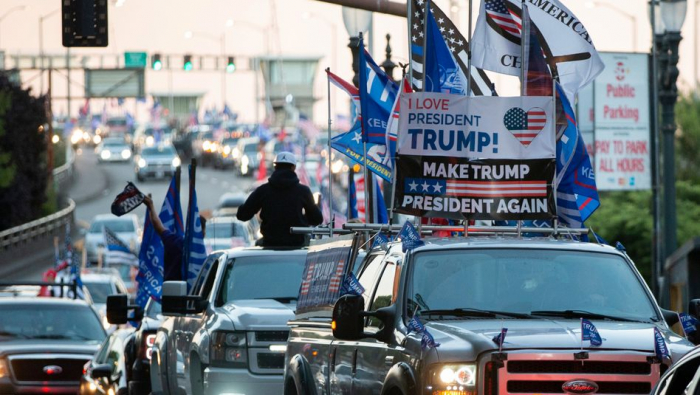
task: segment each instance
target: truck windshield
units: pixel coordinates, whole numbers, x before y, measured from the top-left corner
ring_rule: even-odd
[[[287,302],[297,299],[306,259],[305,255],[291,254],[284,256],[272,256],[266,255],[236,258],[227,267],[224,277],[220,297],[221,303],[227,303],[235,300],[250,299],[274,299]]]
[[[414,309],[440,311],[460,309],[474,309],[538,315],[541,311],[551,317],[560,311],[562,317],[575,318],[567,310],[580,311],[638,321],[650,321],[658,318],[651,302],[640,281],[624,259],[612,254],[559,250],[505,249],[459,250],[418,252],[415,257],[408,289],[410,315]]]
[[[43,304],[19,304],[15,305],[3,304],[0,308],[0,342],[16,339],[39,339],[72,340],[96,342],[102,342],[106,335],[98,318],[89,306],[83,305],[72,306]]]

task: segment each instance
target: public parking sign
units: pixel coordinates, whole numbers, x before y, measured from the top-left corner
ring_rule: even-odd
[[[125,68],[145,68],[147,64],[147,52],[125,52],[124,55],[125,64]]]

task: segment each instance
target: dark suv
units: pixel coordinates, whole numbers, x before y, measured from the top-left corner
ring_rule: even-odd
[[[106,334],[97,313],[85,301],[55,297],[11,297],[0,297],[0,394],[37,393],[77,393],[84,365],[90,361],[104,339]]]
[[[655,355],[655,328],[660,332],[669,348],[672,362],[692,349],[692,344],[668,329],[678,319],[675,313],[661,310],[632,262],[625,253],[609,246],[545,238],[523,238],[496,236],[427,240],[425,245],[403,253],[399,242],[371,251],[360,267],[358,277],[365,291],[362,296],[343,295],[335,303],[332,316],[299,316],[292,321],[285,364],[285,395],[338,393],[408,395],[462,395],[516,393],[564,393],[576,388],[597,388],[599,394],[648,394],[671,362],[667,359],[661,362]],[[599,347],[581,339],[583,318],[595,325],[604,342]],[[418,319],[428,332],[409,331]],[[497,339],[502,332],[507,333],[500,349]]]

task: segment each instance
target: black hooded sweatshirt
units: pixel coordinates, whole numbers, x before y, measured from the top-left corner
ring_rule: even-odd
[[[269,179],[268,183],[262,185],[252,192],[244,204],[238,208],[237,218],[242,221],[249,221],[259,210],[261,219],[261,232],[263,236],[263,246],[303,246],[305,242],[305,235],[290,234],[290,227],[305,227],[310,225],[315,226],[322,223],[323,217],[321,212],[314,202],[313,196],[308,186],[300,184],[299,180],[295,172],[289,169],[276,169]]]

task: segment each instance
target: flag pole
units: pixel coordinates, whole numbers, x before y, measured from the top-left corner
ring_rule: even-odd
[[[333,237],[334,220],[333,205],[333,196],[332,191],[333,177],[331,167],[331,156],[332,152],[331,143],[331,129],[332,125],[331,112],[331,92],[330,77],[328,73],[330,72],[330,68],[326,68],[327,82],[328,104],[328,151],[327,160],[328,164],[329,184],[329,195],[328,199],[329,205],[329,222],[329,236]]]
[[[468,23],[468,44],[467,71],[468,75],[466,76],[467,80],[467,96],[471,96],[472,92],[471,83],[472,77],[471,73],[472,53],[471,47],[472,35],[472,27],[473,17],[472,12],[473,0],[469,0],[468,5],[469,8],[468,13],[469,22]]]
[[[520,74],[521,90],[521,96],[524,96],[526,92],[525,89],[525,64],[524,66],[525,58],[525,47],[524,43],[526,34],[526,29],[530,27],[529,24],[529,14],[528,17],[527,28],[524,16],[525,10],[525,0],[521,0],[521,38],[520,36],[521,46],[521,70]]]
[[[368,132],[366,129],[366,118],[369,114],[365,113],[361,114],[362,118],[361,127],[362,125],[363,145],[363,155],[364,169],[363,173],[364,177],[365,215],[365,223],[371,223],[374,219],[372,213],[371,189],[371,184],[369,181],[369,173],[367,165],[367,136]],[[359,90],[367,89],[366,83],[367,85],[366,77],[363,78],[363,75],[366,75],[366,62],[364,54],[364,44],[362,31],[359,34],[359,48],[361,61],[359,66],[360,78],[359,77],[360,85]],[[365,106],[361,104],[361,109]]]
[[[426,92],[427,79],[428,81],[426,70],[428,56],[427,58],[428,33],[429,29],[428,28],[429,22],[428,15],[429,17],[430,6],[431,0],[426,0],[423,18],[423,28],[424,32],[423,47],[423,77],[422,92]],[[419,234],[422,234],[422,217],[419,218],[417,228]]]

